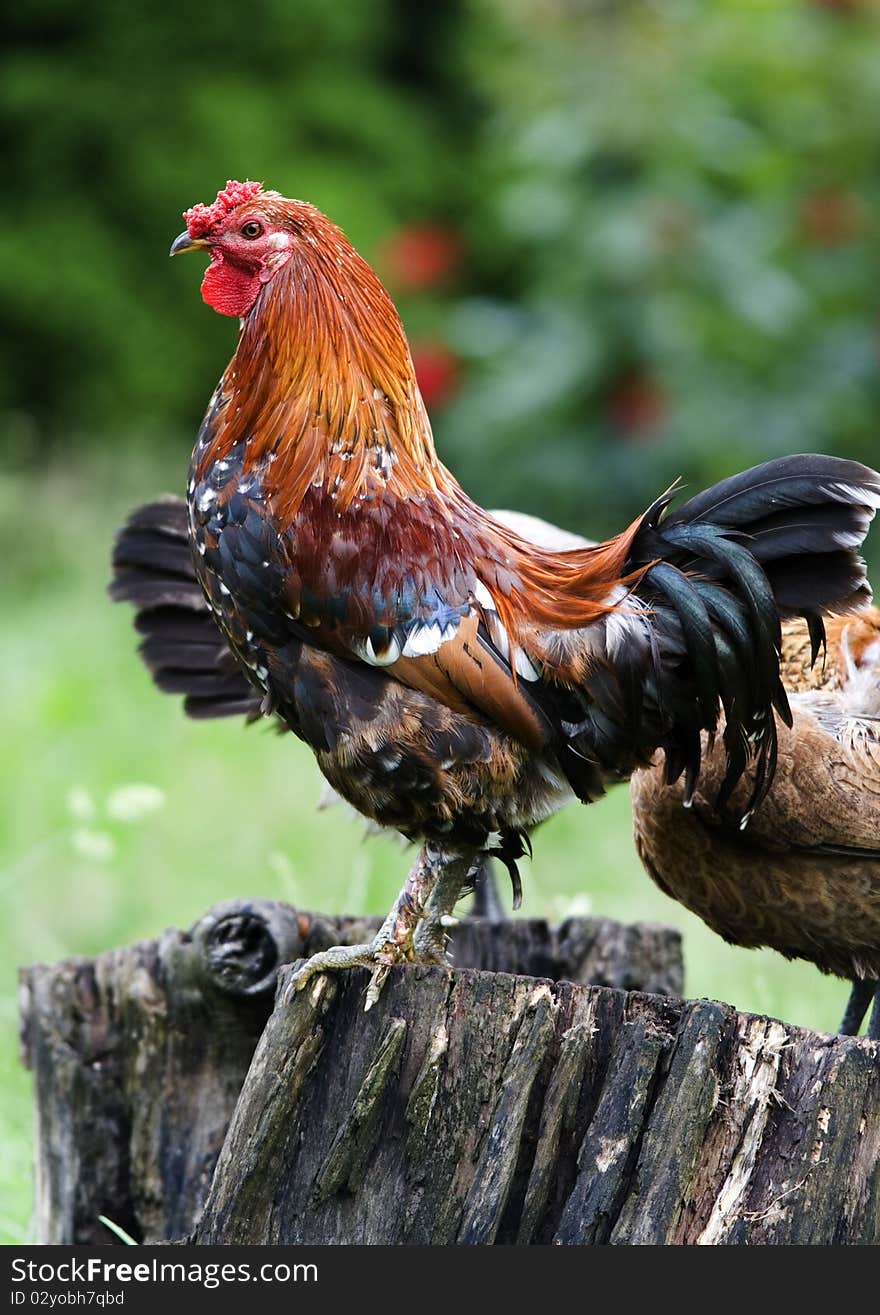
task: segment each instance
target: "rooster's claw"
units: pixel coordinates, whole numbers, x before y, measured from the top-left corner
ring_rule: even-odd
[[[394,944],[380,933],[373,941],[349,946],[338,945],[317,953],[296,968],[291,979],[295,991],[302,991],[313,978],[321,973],[343,971],[355,967],[365,967],[372,971],[366,994],[365,1011],[370,1009],[377,1001],[392,966],[396,964],[411,961],[414,957],[411,945]]]

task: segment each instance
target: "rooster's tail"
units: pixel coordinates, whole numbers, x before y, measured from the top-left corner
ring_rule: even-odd
[[[716,731],[721,704],[725,714],[724,740],[728,765],[720,803],[724,803],[752,757],[756,760],[755,787],[749,811],[767,794],[775,766],[776,730],[772,709],[789,725],[792,718],[779,674],[780,618],[801,615],[810,629],[814,662],[824,641],[823,614],[853,611],[870,602],[871,594],[859,550],[880,501],[880,475],[859,463],[821,455],[802,455],[774,460],[722,481],[668,514],[669,493],[648,510],[632,544],[631,567],[645,570],[634,592],[648,620],[652,648],[650,704],[654,708],[656,744],[664,749],[668,782],[685,773],[686,797],[692,793],[699,767],[702,730]]]
[[[113,578],[109,587],[110,598],[134,605],[136,629],[144,636],[139,651],[157,686],[165,692],[184,695],[185,712],[198,719],[241,714],[251,719],[259,715],[260,699],[243,675],[213,617],[195,574],[189,541],[187,508],[184,499],[168,495],[134,511],[118,534],[113,553]]]

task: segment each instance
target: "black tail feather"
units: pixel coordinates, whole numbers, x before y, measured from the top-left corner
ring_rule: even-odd
[[[658,711],[669,782],[684,774],[688,799],[700,769],[700,731],[715,731],[719,702],[725,711],[724,739],[728,768],[720,793],[724,803],[751,760],[755,762],[755,782],[744,820],[765,795],[772,782],[778,748],[774,711],[790,725],[791,713],[779,675],[780,617],[799,615],[807,619],[814,661],[824,642],[823,614],[855,610],[870,601],[871,593],[858,552],[880,500],[880,475],[859,463],[818,455],[781,458],[727,479],[666,514],[667,495],[657,501],[645,517],[633,546],[632,563],[646,568],[635,594],[649,607],[661,657],[654,661],[653,687],[647,691]]]
[[[260,698],[245,678],[216,623],[196,577],[190,550],[186,502],[179,498],[167,496],[137,509],[117,536],[113,556],[113,578],[108,590],[112,599],[130,603],[136,608],[135,627],[144,636],[139,651],[157,686],[166,692],[184,695],[185,712],[196,719],[235,715],[253,719],[260,715]]]
[[[880,475],[860,463],[821,454],[800,454],[775,459],[723,480],[689,500],[668,516],[667,524],[704,522],[731,528],[751,529],[764,518],[787,508],[842,505],[846,509],[857,505],[865,508],[867,518],[865,530],[880,502]]]

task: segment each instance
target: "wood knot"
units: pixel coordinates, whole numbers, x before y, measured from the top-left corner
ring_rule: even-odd
[[[255,997],[275,991],[279,966],[302,956],[303,946],[296,910],[269,900],[249,901],[233,901],[215,906],[191,929],[192,944],[203,972],[213,986],[225,994],[237,997]]]

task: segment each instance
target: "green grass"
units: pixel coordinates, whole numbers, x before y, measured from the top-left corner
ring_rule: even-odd
[[[0,1075],[0,1240],[27,1241],[31,1215],[31,1086],[16,1054],[15,972],[19,965],[76,954],[88,955],[191,922],[217,900],[248,894],[280,898],[321,911],[384,912],[402,881],[408,858],[395,841],[363,839],[360,824],[337,810],[315,811],[322,782],[309,752],[291,736],[279,737],[263,727],[187,722],[177,700],[157,694],[137,658],[128,610],[110,605],[104,594],[112,533],[134,503],[180,482],[187,456],[180,453],[120,465],[85,463],[71,471],[7,478],[0,486],[0,557],[7,580],[3,592],[4,666],[0,768],[0,871],[2,975]],[[833,1030],[842,1009],[847,989],[806,965],[786,963],[771,952],[735,951],[658,891],[642,873],[631,843],[627,791],[621,788],[590,810],[573,805],[539,831],[534,862],[524,865],[525,916],[593,911],[626,920],[661,920],[683,930],[688,995],[713,997],[804,1025]],[[125,802],[118,790],[143,783],[161,791],[162,806],[128,822],[112,815]]]

